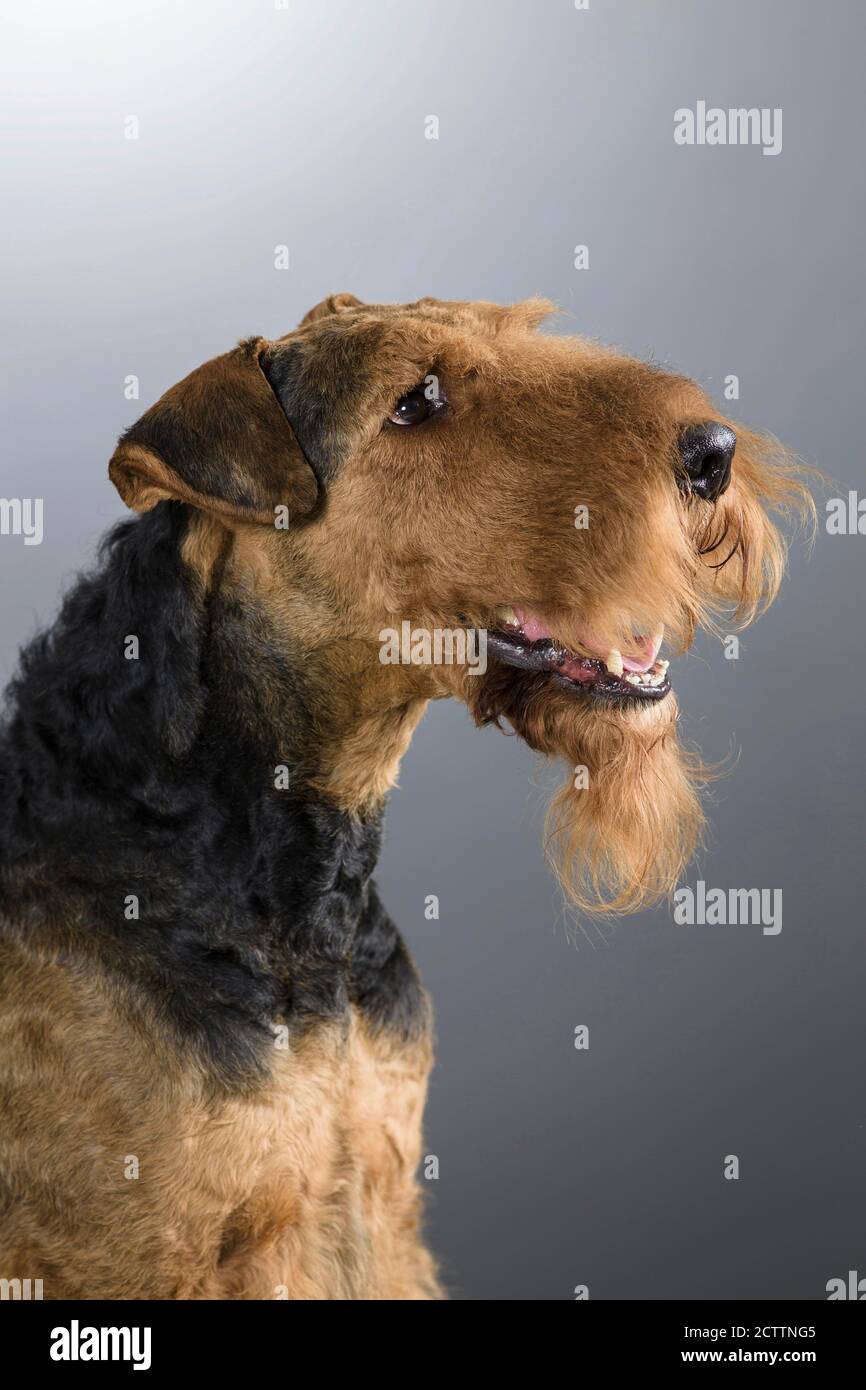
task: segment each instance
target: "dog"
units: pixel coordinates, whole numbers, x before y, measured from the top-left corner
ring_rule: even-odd
[[[445,1295],[425,1241],[417,1170],[431,1045],[430,1002],[373,882],[384,803],[428,700],[456,696],[479,724],[500,724],[568,769],[551,811],[551,850],[566,894],[579,910],[632,911],[671,892],[700,835],[701,762],[678,743],[676,700],[660,640],[674,656],[724,613],[748,623],[774,598],[785,566],[782,518],[810,507],[802,477],[776,442],[725,421],[694,382],[586,341],[538,331],[551,304],[421,301],[401,306],[366,305],[346,293],[320,303],[283,339],[249,338],[175,385],[121,437],[109,477],[133,512],[104,542],[100,567],[69,591],[55,625],[23,651],[0,744],[0,1089],[0,1276],[41,1281],[49,1299],[436,1299]],[[408,660],[385,659],[387,636],[409,621],[413,632],[484,635],[486,664],[432,659],[412,643]]]

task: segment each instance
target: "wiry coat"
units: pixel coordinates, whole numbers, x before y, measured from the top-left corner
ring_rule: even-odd
[[[358,817],[274,786],[275,751],[257,743],[236,717],[238,688],[250,679],[255,635],[243,633],[242,617],[204,606],[180,559],[187,509],[169,501],[145,517],[119,526],[105,545],[103,568],[69,594],[55,628],[25,651],[0,756],[2,1127],[0,1140],[0,1269],[10,1277],[41,1277],[48,1297],[338,1297],[413,1297],[435,1293],[431,1261],[417,1246],[418,1202],[414,1181],[429,1050],[427,1005],[399,936],[382,909],[370,876],[379,846],[379,819]],[[139,637],[140,659],[124,659],[125,638]]]
[[[768,509],[803,496],[791,470],[760,437],[743,433],[731,492],[713,508],[685,497],[675,475],[677,429],[713,409],[692,384],[579,341],[545,339],[533,330],[549,306],[438,303],[372,307],[338,295],[312,311],[296,333],[274,343],[251,338],[173,387],[121,440],[110,475],[137,517],[107,538],[100,568],[71,591],[53,628],[24,651],[0,743],[0,1279],[42,1279],[46,1298],[437,1298],[441,1291],[422,1237],[417,1169],[431,1044],[430,1008],[400,937],[381,906],[373,880],[385,796],[428,699],[458,695],[481,723],[504,718],[537,749],[590,767],[590,790],[560,799],[564,881],[578,899],[607,888],[614,906],[633,906],[670,888],[694,841],[699,818],[692,765],[679,753],[673,695],[651,708],[600,707],[566,681],[493,663],[483,680],[455,668],[382,665],[380,630],[407,618],[431,628],[486,624],[497,604],[523,600],[545,615],[552,635],[567,644],[576,612],[616,646],[653,614],[686,644],[696,624],[730,598],[748,618],[777,588],[783,550]],[[387,432],[394,400],[430,378],[444,382],[450,407],[425,431]],[[578,537],[572,513],[588,499],[594,528]]]

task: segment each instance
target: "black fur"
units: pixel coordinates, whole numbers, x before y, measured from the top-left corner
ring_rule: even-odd
[[[320,486],[333,480],[346,454],[354,423],[354,414],[375,382],[372,365],[376,349],[383,337],[382,325],[370,323],[349,336],[326,322],[318,325],[315,338],[309,341],[293,336],[289,341],[273,343],[261,358],[261,367]]]
[[[251,733],[258,680],[281,683],[300,747],[306,729],[303,677],[279,663],[259,623],[224,601],[203,604],[179,555],[188,509],[170,502],[117,527],[103,543],[101,568],[69,593],[56,624],[23,652],[20,673],[9,688],[9,715],[0,738],[0,932],[37,933],[78,957],[95,956],[124,983],[127,998],[144,994],[185,1047],[194,1047],[226,1080],[239,1080],[265,1066],[275,1023],[302,1028],[317,1020],[343,1018],[351,1000],[380,1025],[412,1031],[426,1024],[426,1000],[399,935],[382,908],[370,877],[381,845],[379,821],[362,822],[299,790],[274,789],[275,754],[266,737]],[[124,643],[130,634],[139,637],[139,660],[124,659]],[[124,915],[129,894],[140,900],[137,921]]]

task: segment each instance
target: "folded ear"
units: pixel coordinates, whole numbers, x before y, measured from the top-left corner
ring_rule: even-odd
[[[127,505],[137,511],[147,511],[164,499],[180,500],[203,510],[238,519],[274,525],[278,507],[287,506],[290,519],[310,512],[318,495],[317,481],[262,370],[259,358],[268,345],[265,339],[249,339],[232,351],[204,364],[171,389],[122,436],[109,464],[109,476]]]

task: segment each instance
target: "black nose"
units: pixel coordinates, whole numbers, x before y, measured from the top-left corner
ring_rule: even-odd
[[[715,420],[688,426],[679,436],[679,449],[682,468],[679,484],[684,492],[692,493],[709,501],[714,501],[726,491],[730,481],[732,461],[736,445],[736,435],[730,428]]]

